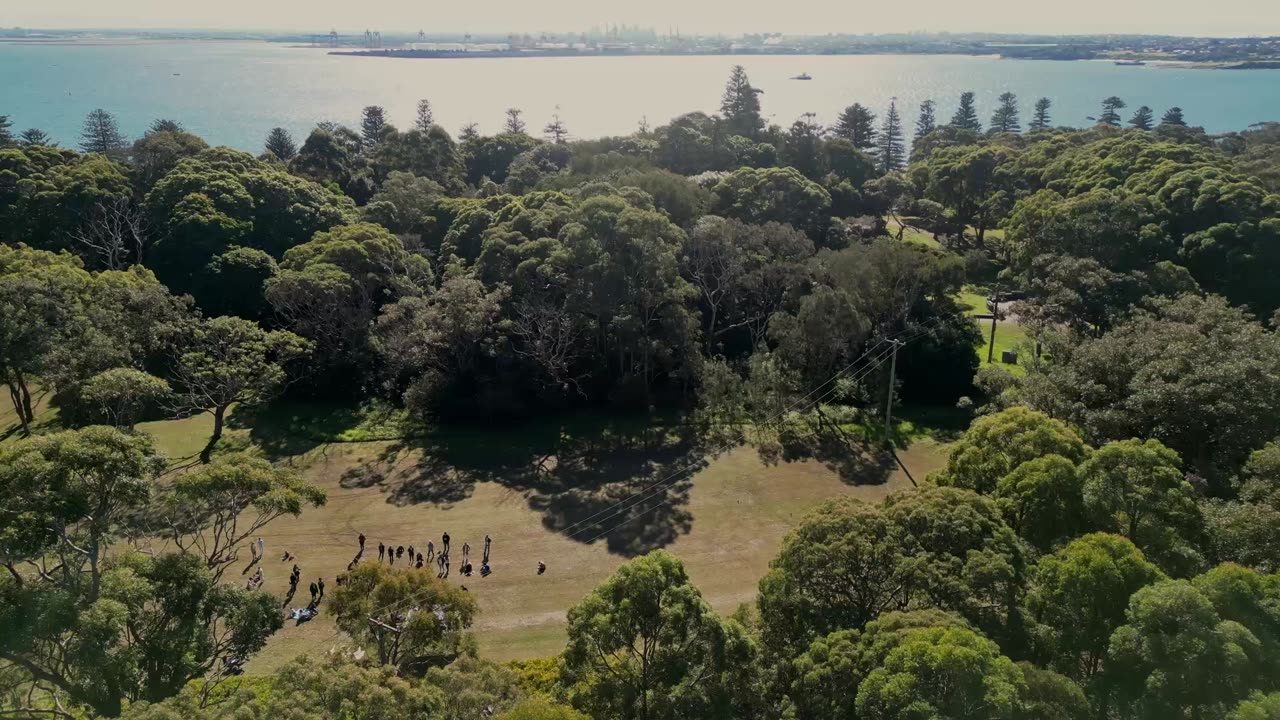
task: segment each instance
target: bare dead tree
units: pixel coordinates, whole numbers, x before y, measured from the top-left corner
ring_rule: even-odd
[[[557,382],[566,387],[571,386],[580,393],[577,382],[577,376],[572,373],[572,367],[583,351],[581,339],[587,330],[581,320],[563,308],[546,299],[526,300],[515,303],[512,325],[514,335],[520,340],[513,348],[517,354],[532,359]]]
[[[71,239],[99,258],[107,270],[123,270],[131,264],[142,261],[148,233],[148,225],[145,215],[131,198],[122,197],[110,201],[96,204],[89,212],[84,222],[69,234]]]

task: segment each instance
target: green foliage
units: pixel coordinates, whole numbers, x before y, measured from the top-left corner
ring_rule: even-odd
[[[568,706],[555,704],[543,699],[531,699],[520,703],[504,714],[497,716],[498,720],[588,720],[588,717]]]
[[[506,180],[509,169],[517,157],[537,146],[539,141],[524,134],[507,132],[499,135],[482,137],[465,144],[462,150],[464,158],[466,182],[477,186],[485,178],[500,184]]]
[[[1111,534],[1097,533],[1078,538],[1038,562],[1032,575],[1026,604],[1031,616],[1041,627],[1041,654],[1055,668],[1080,682],[1087,682],[1104,668],[1111,635],[1124,621],[1129,597],[1139,589],[1165,578],[1160,570],[1145,559],[1141,551],[1125,538]]]
[[[1126,615],[1127,623],[1116,630],[1111,639],[1106,674],[1111,703],[1117,710],[1139,718],[1169,717],[1172,712],[1200,715],[1225,715],[1225,711],[1261,684],[1262,646],[1256,636],[1241,624],[1221,617],[1209,599],[1188,580],[1168,580],[1140,589],[1132,596]]]
[[[358,362],[367,356],[367,338],[371,324],[382,308],[400,298],[420,295],[433,281],[432,269],[426,258],[407,250],[400,239],[381,226],[361,223],[318,233],[307,242],[290,249],[280,263],[280,272],[266,282],[266,297],[278,315],[295,331],[316,344],[318,360],[324,365],[336,367]]]
[[[1280,338],[1220,298],[1185,295],[1175,299],[1153,301],[1151,311],[1141,312],[1098,339],[1054,347],[1054,363],[1033,373],[1031,403],[1078,426],[1093,443],[1132,438],[1154,438],[1176,452],[1197,474],[1221,482],[1243,464],[1249,453],[1280,433],[1280,364]]]
[[[474,597],[460,588],[438,579],[426,569],[398,569],[374,563],[364,563],[346,574],[345,581],[333,590],[331,606],[339,627],[348,634],[381,664],[394,666],[402,672],[422,672],[428,667],[447,664],[459,655],[469,642],[467,633],[478,611]]]
[[[1238,705],[1226,716],[1226,720],[1274,720],[1280,717],[1280,693],[1264,694],[1259,692],[1251,695],[1248,699],[1243,701]]]
[[[810,514],[784,540],[782,549],[760,584],[759,606],[762,616],[769,618],[761,637],[769,650],[785,657],[797,654],[813,639],[841,629],[858,629],[890,610],[921,605],[950,609],[1016,643],[1021,641],[1008,625],[1017,605],[1026,561],[1024,546],[1004,522],[995,503],[969,492],[952,488],[923,488],[891,495],[881,507],[850,500],[828,502]]]
[[[166,381],[141,371],[127,368],[118,368],[102,372],[87,380],[80,390],[80,401],[95,408],[97,414],[110,425],[131,429],[142,414],[170,396],[171,390]]]
[[[1025,407],[1014,407],[1004,411],[978,419],[958,442],[951,448],[946,468],[938,472],[932,479],[939,484],[964,488],[987,494],[995,492],[1002,480],[1024,463],[1050,456],[1058,456],[1073,464],[1085,459],[1086,447],[1077,433],[1060,421]],[[1042,466],[1037,472],[1046,472]]]
[[[367,720],[441,720],[448,703],[446,696],[436,687],[399,676],[393,667],[353,662],[341,652],[317,657],[300,657],[288,663],[265,682],[239,678],[224,681],[223,686],[231,689],[211,696],[215,702],[206,703],[201,688],[189,686],[178,696],[161,704],[139,704],[131,706],[125,716],[129,720],[238,720],[244,718],[292,717],[301,720],[328,720],[356,715]]]
[[[253,654],[282,623],[275,600],[264,594],[221,585],[195,556],[184,554],[147,556],[126,551],[108,553],[108,548],[130,531],[129,523],[148,501],[156,476],[164,465],[147,436],[97,426],[34,438],[7,446],[0,453],[0,492],[10,499],[5,509],[15,517],[0,534],[0,553],[10,571],[0,579],[0,620],[7,630],[0,641],[0,656],[30,672],[30,678],[77,705],[107,716],[119,715],[124,700],[158,701],[177,692],[189,679],[203,675],[225,656]]]
[[[825,213],[831,202],[830,194],[819,185],[808,180],[795,169],[788,168],[756,169],[742,168],[727,176],[711,189],[714,196],[711,213],[745,222],[759,224],[770,222],[788,224],[807,233],[812,237],[820,237],[825,227]]]
[[[950,122],[950,127],[960,130],[965,130],[979,133],[983,130],[974,105],[975,94],[971,92],[963,92],[960,97],[957,109]]]
[[[663,718],[736,718],[735,707],[752,689],[736,685],[753,661],[756,646],[736,622],[722,620],[693,587],[679,560],[661,550],[627,563],[568,613],[568,644],[564,656],[564,677],[575,706],[595,717],[633,718],[640,720]]]
[[[1202,522],[1191,485],[1184,478],[1177,453],[1155,440],[1133,440],[1111,442],[1095,451],[1080,467],[1085,510],[1098,528],[1123,535],[1132,541],[1165,570],[1175,574],[1186,574],[1200,563],[1197,547],[1202,529]]]
[[[201,270],[214,258],[233,246],[254,248],[279,258],[286,250],[311,238],[315,233],[354,220],[354,202],[243,153],[217,147],[180,161],[148,194],[145,201],[160,235],[149,260],[169,285],[183,291],[193,287]]]
[[[994,146],[960,146],[939,148],[932,153],[925,169],[925,197],[941,204],[948,213],[946,231],[955,247],[966,247],[965,229],[972,226],[975,231],[974,243],[981,248],[985,241],[985,232],[999,221],[1013,204],[1014,181],[1010,167],[1017,153],[1007,148]]]
[[[184,552],[198,556],[217,580],[237,557],[237,549],[246,541],[250,542],[271,522],[286,515],[296,517],[307,507],[318,507],[326,504],[325,492],[303,479],[296,471],[242,453],[220,456],[211,462],[176,478],[158,500],[154,520],[162,525],[156,531],[165,536]]]
[[[836,136],[846,140],[859,150],[870,150],[877,147],[877,131],[875,125],[875,114],[860,104],[856,103],[843,110],[831,132]]]
[[[859,717],[878,720],[894,720],[921,717],[987,718],[1013,718],[1017,716],[1020,696],[1027,691],[1022,673],[1012,661],[1002,655],[995,644],[969,629],[953,627],[919,630],[888,654],[883,665],[872,672],[863,683],[858,693],[857,708]]]
[[[751,85],[744,69],[741,65],[735,65],[727,82],[721,104],[721,111],[726,121],[729,132],[749,138],[753,138],[764,129],[765,122],[760,113],[759,91]]]
[[[999,96],[999,104],[992,116],[989,126],[990,134],[1013,133],[1021,133],[1021,126],[1019,120],[1019,113],[1016,94],[1006,91]]]
[[[192,324],[185,330],[173,368],[177,396],[182,408],[188,412],[207,412],[214,417],[213,434],[203,456],[206,462],[215,443],[220,439],[227,409],[233,404],[255,405],[265,402],[279,392],[288,376],[287,365],[311,352],[311,344],[288,331],[265,331],[254,322],[232,317],[220,317]]]
[[[131,158],[142,193],[147,192],[163,177],[169,173],[183,159],[195,156],[209,147],[206,142],[198,136],[178,130],[150,131],[132,145]]]

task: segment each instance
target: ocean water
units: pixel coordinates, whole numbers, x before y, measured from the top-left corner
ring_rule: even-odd
[[[423,60],[329,56],[324,50],[245,42],[147,42],[124,44],[0,45],[0,114],[10,115],[16,128],[40,127],[64,145],[76,146],[83,117],[98,106],[116,114],[125,133],[136,137],[156,117],[174,118],[211,142],[257,152],[271,127],[284,126],[300,140],[318,120],[356,123],[364,105],[383,105],[395,124],[410,125],[419,98],[431,99],[438,122],[454,133],[465,123],[476,122],[484,133],[500,129],[506,107],[522,108],[531,133],[537,134],[557,111],[575,138],[630,133],[643,120],[655,126],[689,110],[715,111],[731,66],[742,63],[761,95],[765,115],[784,127],[805,113],[815,113],[818,123],[832,124],[840,110],[856,100],[881,113],[895,97],[907,128],[912,126],[921,100],[935,99],[940,121],[948,119],[962,90],[974,90],[985,123],[1002,91],[1019,94],[1025,125],[1036,97],[1051,97],[1055,124],[1086,125],[1104,96],[1119,95],[1133,108],[1146,104],[1158,115],[1173,104],[1184,108],[1188,121],[1214,132],[1242,129],[1258,121],[1280,120],[1280,70],[1238,71],[1117,66],[1109,62],[1014,61],[988,57],[942,56],[825,56],[649,57]],[[804,71],[813,76],[809,82],[788,79]]]

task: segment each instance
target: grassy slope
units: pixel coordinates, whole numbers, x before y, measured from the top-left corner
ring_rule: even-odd
[[[993,360],[990,364],[987,360],[990,341],[991,323],[989,319],[976,320],[984,340],[975,347],[982,365],[996,365],[1004,368],[1019,376],[1026,373],[1021,365],[1006,365],[1001,362],[1002,351],[1008,349],[1019,351],[1019,363],[1029,350],[1022,345],[1029,341],[1025,329],[1020,323],[1007,319],[997,321]],[[956,299],[960,305],[966,307],[969,315],[989,315],[986,303],[987,291],[983,288],[970,285],[964,287]]]
[[[494,538],[493,576],[461,579],[477,596],[482,610],[476,629],[483,652],[496,660],[551,655],[563,646],[565,612],[628,557],[662,546],[684,559],[693,579],[715,608],[725,613],[750,600],[787,530],[820,501],[845,494],[872,500],[909,485],[906,475],[883,458],[873,461],[856,445],[797,454],[794,459],[767,465],[752,448],[709,454],[681,444],[670,431],[644,427],[636,420],[602,426],[600,420],[575,420],[504,432],[460,431],[397,440],[370,438],[413,435],[395,414],[289,404],[258,414],[232,413],[224,448],[255,446],[273,458],[291,464],[330,493],[327,506],[274,522],[263,535],[267,548],[266,589],[283,597],[290,564],[277,560],[286,548],[297,554],[304,578],[300,595],[290,606],[306,604],[306,584],[320,576],[331,586],[357,550],[356,534],[364,531],[374,558],[378,541],[421,547],[447,530],[454,540],[455,572],[462,543],[470,542],[477,561],[486,532]],[[898,453],[917,480],[944,462],[944,435],[931,430],[953,420],[902,407]],[[320,651],[342,642],[329,616],[298,626],[289,623],[251,663],[252,672],[266,672],[300,653]],[[205,443],[212,419],[204,416],[140,424],[176,464],[191,462]],[[614,503],[675,474],[660,497],[617,515]],[[39,421],[48,427],[55,411],[42,406]],[[12,409],[0,412],[0,430],[12,423]],[[533,569],[539,559],[548,563],[548,574],[538,577]],[[242,581],[239,566],[227,572],[229,581]]]

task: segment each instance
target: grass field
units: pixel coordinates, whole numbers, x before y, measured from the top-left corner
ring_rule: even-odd
[[[942,248],[941,244],[932,233],[919,229],[908,224],[903,231],[903,241],[906,242],[934,248]],[[902,228],[902,224],[897,220],[891,217],[886,217],[886,222],[887,232],[892,236],[896,237],[897,233]]]
[[[1026,347],[1028,338],[1025,328],[1013,318],[1005,318],[997,321],[993,360],[988,364],[991,329],[990,313],[986,305],[986,299],[989,293],[986,288],[966,284],[956,298],[957,302],[972,316],[986,315],[986,319],[975,320],[982,334],[982,341],[975,347],[982,364],[1000,366],[1017,375],[1026,374],[1022,364],[1030,349]],[[1006,365],[1001,361],[1002,351],[1009,349],[1019,351],[1019,365]]]
[[[278,561],[285,548],[298,555],[304,581],[293,607],[307,603],[306,584],[322,576],[330,588],[357,550],[357,535],[363,531],[374,559],[378,543],[422,547],[449,531],[457,568],[462,544],[469,542],[478,561],[486,532],[494,539],[491,577],[458,578],[478,599],[481,611],[475,630],[485,656],[499,660],[551,655],[563,646],[565,612],[626,559],[662,546],[680,557],[711,605],[726,613],[751,600],[784,534],[812,507],[829,498],[848,494],[874,501],[911,483],[887,456],[871,451],[856,431],[811,445],[785,447],[780,459],[768,463],[751,448],[710,448],[661,419],[655,427],[636,420],[606,422],[591,418],[545,423],[521,430],[412,433],[397,413],[289,404],[255,414],[233,413],[222,449],[254,446],[275,459],[293,466],[328,492],[327,506],[274,522],[264,533],[266,589],[283,597],[291,564]],[[899,456],[917,480],[942,464],[954,419],[946,412],[903,407],[898,432]],[[267,672],[300,653],[325,650],[344,641],[322,607],[322,616],[299,627],[289,623],[250,664],[251,673]],[[195,460],[211,429],[210,416],[140,424],[175,463]],[[13,422],[12,410],[0,411],[0,429]],[[234,567],[225,577],[240,583],[242,567]],[[538,559],[549,565],[545,576],[535,574]],[[41,423],[51,422],[50,411],[41,404]]]

